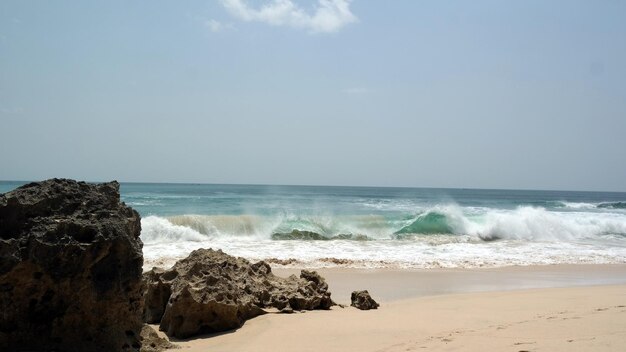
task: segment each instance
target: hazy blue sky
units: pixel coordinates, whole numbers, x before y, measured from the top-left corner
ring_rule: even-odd
[[[626,1],[385,1],[345,0],[85,1],[42,1],[4,0],[0,2],[0,179],[37,179],[63,177],[91,180],[239,183],[612,190],[626,191]]]

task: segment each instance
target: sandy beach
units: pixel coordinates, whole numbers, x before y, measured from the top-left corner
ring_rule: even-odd
[[[425,270],[421,271],[381,270],[325,269],[319,271],[327,278],[335,300],[340,303],[349,303],[349,291],[356,289],[368,289],[381,304],[379,310],[361,311],[351,307],[292,314],[269,314],[247,321],[243,327],[235,331],[192,339],[178,342],[185,351],[414,351],[425,350],[448,351],[623,351],[626,340],[626,265],[560,265],[537,267],[517,267],[471,270]],[[281,275],[293,273],[295,269],[274,270]]]

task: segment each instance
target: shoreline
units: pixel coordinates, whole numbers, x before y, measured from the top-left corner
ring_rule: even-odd
[[[349,291],[367,289],[382,306],[377,310],[361,311],[351,307],[334,307],[329,311],[310,311],[293,314],[267,314],[250,320],[237,330],[175,342],[188,352],[201,351],[346,351],[350,350],[371,351],[470,350],[530,351],[539,350],[562,351],[580,350],[591,351],[621,351],[626,342],[626,265],[555,265],[551,266],[511,267],[484,269],[437,269],[411,270],[379,269],[373,270],[338,268],[316,270],[327,280],[334,301],[349,304]],[[275,268],[274,273],[281,276],[299,273],[299,268]]]
[[[385,302],[411,298],[449,294],[522,290],[526,289],[613,285],[626,284],[626,264],[555,264],[550,265],[512,266],[489,268],[447,268],[425,269],[403,269],[391,268],[369,269],[337,267],[331,268],[296,268],[272,267],[273,273],[279,276],[299,275],[301,269],[317,271],[327,282],[333,298],[337,303],[349,304],[350,293],[355,290],[367,289],[375,299]]]

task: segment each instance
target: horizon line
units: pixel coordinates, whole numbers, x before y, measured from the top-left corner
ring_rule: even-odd
[[[116,181],[122,184],[154,184],[177,185],[205,185],[228,186],[259,186],[292,187],[326,187],[330,188],[334,187],[355,188],[374,188],[407,189],[431,189],[454,190],[473,190],[496,191],[518,191],[557,192],[612,193],[626,193],[626,191],[604,190],[582,190],[560,189],[543,189],[521,188],[490,188],[468,187],[444,187],[422,186],[384,186],[362,185],[332,185],[310,184],[292,184],[248,183],[231,183],[209,182],[192,182],[172,181],[166,182],[144,181],[122,181],[116,179],[107,181],[95,181],[79,180],[89,183],[100,183]],[[51,177],[39,181],[27,180],[0,180],[0,182],[11,182],[22,183],[41,182],[48,179],[52,179],[57,178],[62,179],[65,177]]]

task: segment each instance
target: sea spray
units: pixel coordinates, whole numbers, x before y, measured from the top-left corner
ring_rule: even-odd
[[[141,219],[142,228],[141,237],[144,242],[148,244],[186,242],[202,242],[207,240],[209,238],[191,227],[181,225],[177,225],[173,223],[168,219],[155,216],[148,216]]]
[[[626,263],[626,218],[615,214],[553,213],[541,208],[523,207],[509,211],[495,210],[479,215],[474,212],[469,215],[460,214],[457,209],[448,214],[440,207],[435,211],[428,211],[415,217],[409,225],[402,226],[407,220],[385,221],[388,227],[382,227],[380,222],[365,221],[358,217],[337,217],[336,222],[347,221],[345,228],[359,229],[374,235],[370,237],[357,233],[322,234],[301,229],[307,236],[276,232],[287,226],[273,218],[254,216],[195,216],[164,218],[151,216],[144,219],[142,237],[146,245],[146,260],[178,259],[195,248],[212,247],[252,259],[272,259],[302,266],[322,267],[339,265],[357,267],[408,267],[417,268],[440,267],[468,267],[570,263]],[[180,226],[182,218],[195,220]],[[298,226],[292,219],[285,222],[291,226]],[[373,228],[365,228],[364,224],[373,224]],[[310,221],[300,221],[306,225]],[[393,225],[401,227],[397,231]]]

